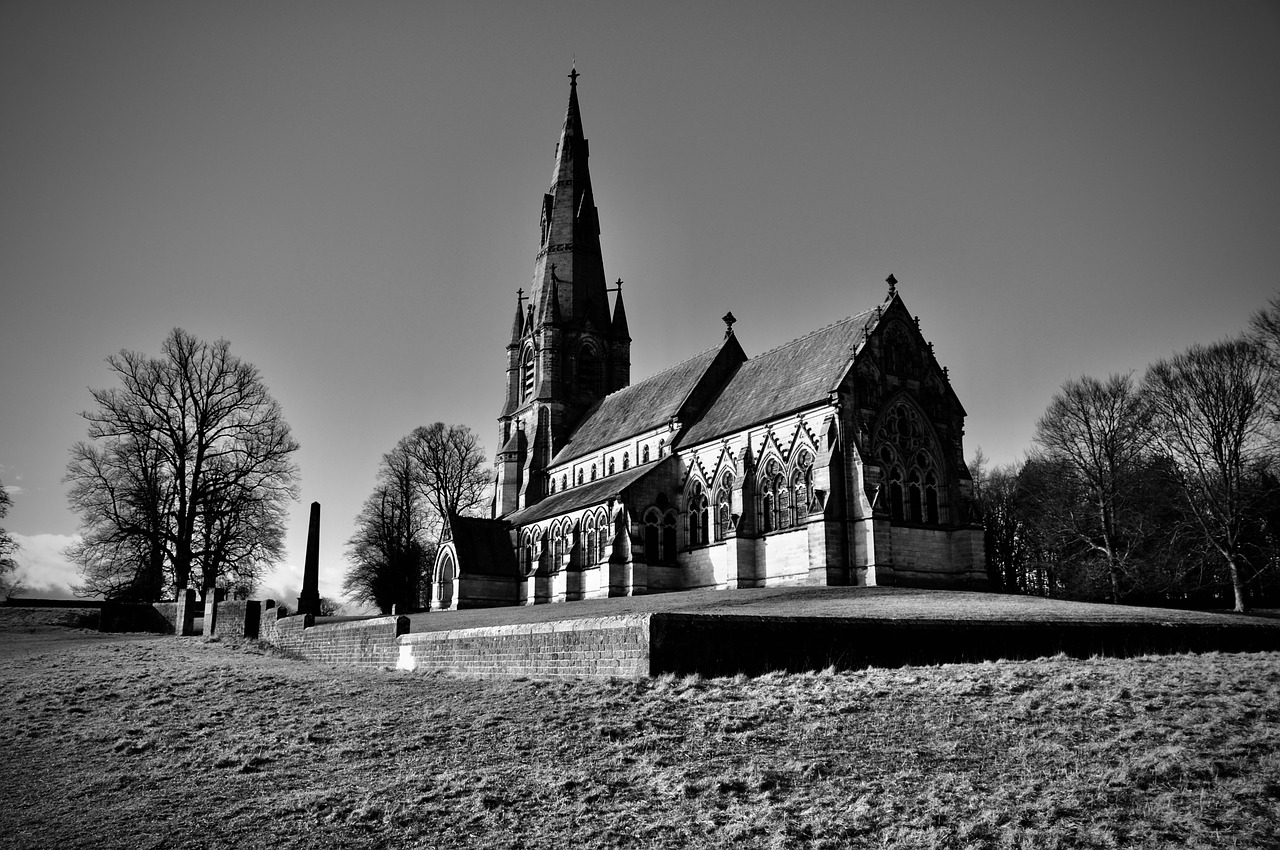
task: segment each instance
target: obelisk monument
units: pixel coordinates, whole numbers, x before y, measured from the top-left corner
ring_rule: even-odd
[[[311,502],[309,526],[304,567],[303,584],[301,594],[298,598],[297,613],[319,616],[320,610],[320,601],[318,588],[320,521],[320,502]]]

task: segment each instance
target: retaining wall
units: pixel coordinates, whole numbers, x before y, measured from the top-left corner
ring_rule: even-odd
[[[499,675],[633,677],[650,675],[649,640],[651,614],[642,614],[541,623],[406,634],[399,638],[396,668],[404,670],[425,669],[485,676]]]

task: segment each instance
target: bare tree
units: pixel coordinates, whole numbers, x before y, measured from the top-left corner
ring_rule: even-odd
[[[476,514],[488,501],[488,466],[478,439],[466,426],[448,426],[439,422],[415,429],[382,458],[377,485],[356,519],[356,532],[348,542],[348,557],[352,564],[344,584],[344,592],[353,599],[371,603],[388,613],[393,604],[418,606],[420,592],[434,562],[434,555],[448,533],[448,516]]]
[[[0,598],[6,599],[20,592],[21,585],[16,576],[17,565],[12,556],[19,548],[17,544],[5,529],[0,528]],[[12,498],[4,486],[0,483],[0,520],[5,517],[12,504]]]
[[[344,581],[343,591],[351,600],[375,605],[382,613],[390,613],[393,605],[416,606],[422,580],[434,553],[432,514],[419,485],[417,467],[409,448],[411,438],[405,437],[382,458],[374,491],[365,502],[355,522],[356,531],[347,542],[347,554],[351,564]]]
[[[415,462],[419,487],[440,523],[437,541],[443,538],[447,526],[446,519],[452,515],[472,515],[488,502],[489,471],[487,462],[477,436],[467,426],[438,423],[415,429],[408,437],[408,451]]]
[[[83,540],[68,553],[81,567],[85,582],[81,592],[154,599],[165,582],[179,590],[195,585],[206,593],[226,579],[251,587],[263,570],[281,555],[286,504],[296,497],[296,467],[292,458],[298,447],[276,401],[269,393],[256,368],[231,354],[227,340],[206,343],[177,328],[165,338],[159,359],[126,350],[106,359],[121,386],[91,391],[98,408],[82,414],[89,423],[89,441],[74,445],[66,477],[71,505],[82,517]]]
[[[1266,307],[1253,315],[1250,325],[1250,338],[1261,347],[1262,352],[1269,362],[1270,366],[1269,379],[1269,412],[1273,423],[1280,426],[1280,385],[1280,344],[1280,295],[1273,297]]]
[[[1229,575],[1236,611],[1246,611],[1245,571],[1248,565],[1246,542],[1262,519],[1259,509],[1270,494],[1277,449],[1272,416],[1276,404],[1274,364],[1262,346],[1242,337],[1192,349],[1151,366],[1144,382],[1145,395],[1152,401],[1160,444],[1178,466],[1177,483],[1187,501],[1190,513],[1211,549],[1216,552]]]
[[[1061,516],[1065,527],[1106,562],[1111,602],[1120,601],[1122,580],[1137,538],[1123,521],[1134,495],[1129,485],[1153,439],[1150,407],[1129,376],[1113,375],[1104,381],[1087,376],[1065,382],[1037,423],[1035,439],[1049,460],[1062,464],[1065,471],[1074,479],[1081,504],[1087,509],[1078,513],[1065,504]]]

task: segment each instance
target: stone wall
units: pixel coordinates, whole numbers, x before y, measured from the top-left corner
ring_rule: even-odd
[[[402,670],[426,669],[485,676],[493,675],[632,677],[649,676],[649,614],[408,634],[399,638],[399,656],[395,665]]]
[[[378,669],[393,667],[401,655],[396,639],[408,632],[409,620],[404,616],[317,623],[313,615],[295,615],[275,619],[265,612],[279,609],[265,609],[261,621],[261,638],[304,659],[317,662]]]

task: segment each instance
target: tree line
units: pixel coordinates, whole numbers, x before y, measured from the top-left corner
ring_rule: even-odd
[[[990,469],[980,450],[969,467],[984,522],[988,567],[993,586],[1009,592],[1116,602],[1196,606],[1227,604],[1241,612],[1255,600],[1275,600],[1280,589],[1280,296],[1253,317],[1247,332],[1209,345],[1198,345],[1151,365],[1140,380],[1129,374],[1066,380],[1036,424],[1034,449],[1025,460]]]

